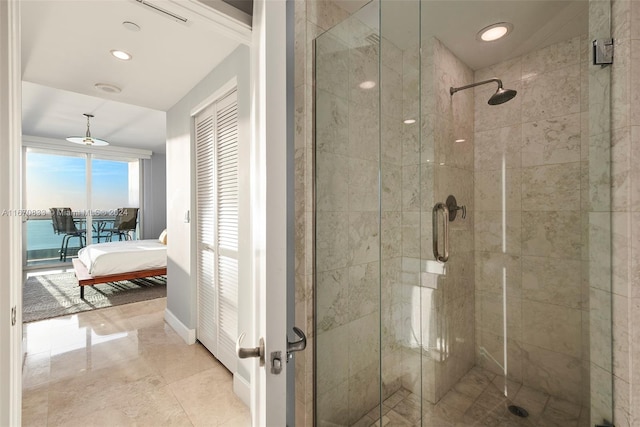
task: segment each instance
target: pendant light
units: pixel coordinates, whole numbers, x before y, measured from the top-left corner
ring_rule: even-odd
[[[108,145],[108,142],[104,140],[92,137],[90,131],[90,118],[95,116],[91,114],[86,113],[82,114],[87,117],[87,124],[86,135],[83,137],[79,136],[71,137],[66,138],[67,141],[79,144],[94,146],[104,146]]]

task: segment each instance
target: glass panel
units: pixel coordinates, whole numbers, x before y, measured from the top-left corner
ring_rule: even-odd
[[[315,214],[316,244],[315,264],[316,284],[316,304],[315,389],[317,425],[350,425],[374,422],[368,413],[377,418],[380,411],[380,250],[379,135],[379,71],[378,2],[372,2],[351,17],[317,38],[315,45],[315,85],[316,131],[315,138],[316,210]]]
[[[138,234],[138,224],[133,227],[121,225],[126,215],[133,215],[133,210],[139,207],[139,189],[140,183],[139,160],[117,160],[91,157],[91,167],[92,187],[91,191],[92,203],[92,243],[98,243],[113,239],[120,240],[127,238],[137,239]],[[138,212],[138,223],[140,217],[140,212]]]
[[[26,239],[25,243],[26,253],[25,265],[30,266],[42,265],[59,263],[65,260],[62,253],[65,249],[64,243],[69,240],[66,255],[71,257],[76,254],[80,246],[80,238],[76,236],[67,237],[68,233],[54,230],[50,208],[57,207],[70,207],[76,220],[81,219],[86,209],[86,160],[84,155],[64,155],[41,152],[27,148],[25,162],[25,208],[30,215],[25,216]],[[77,228],[83,227],[76,221]]]
[[[452,1],[375,2],[316,39],[316,422],[350,425],[361,421],[427,426],[481,422],[482,425],[592,425],[612,420],[612,300],[627,306],[627,288],[612,291],[612,227],[620,227],[614,249],[625,261],[631,244],[628,229],[631,219],[625,198],[612,214],[611,198],[628,197],[622,177],[618,183],[611,180],[611,124],[612,110],[624,111],[628,104],[609,106],[621,100],[612,95],[611,81],[628,84],[628,69],[593,66],[591,40],[626,34],[613,18],[609,1],[591,2],[485,1],[453,2]],[[497,23],[505,10],[516,16],[548,17],[538,29],[521,21],[505,41],[484,43],[475,38],[482,25],[491,23],[492,10]],[[377,60],[379,82],[371,77],[367,91],[354,86],[369,81],[367,61]],[[627,17],[626,2],[614,4],[613,17]],[[365,16],[378,16],[381,32],[371,31]],[[626,126],[616,140],[621,145],[628,138],[629,124],[619,120],[617,125]],[[379,379],[363,369],[379,358]],[[379,392],[378,400],[368,394],[356,395],[366,386]],[[368,315],[378,316],[380,324],[358,323]],[[628,371],[615,380],[628,390]],[[378,354],[368,354],[379,332]],[[619,156],[629,159],[630,149]],[[366,344],[367,358],[360,352]]]

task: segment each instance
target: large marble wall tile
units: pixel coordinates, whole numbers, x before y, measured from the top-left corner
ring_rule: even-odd
[[[322,427],[339,426],[343,425],[349,416],[348,396],[349,386],[349,381],[346,379],[333,389],[320,393],[319,391],[316,399],[317,409],[317,425]],[[312,421],[309,425],[315,425]]]
[[[380,145],[379,147],[380,135],[378,129],[378,125],[380,121],[377,108],[374,103],[367,104],[350,101],[349,105],[348,126],[348,152],[350,157],[374,161],[378,161],[380,157]]]
[[[346,324],[349,318],[349,268],[344,268],[335,270],[322,272],[317,273],[316,293],[317,309],[317,319],[316,323],[319,334],[342,325]]]
[[[474,175],[475,205],[475,210],[480,211],[494,211],[506,208],[508,210],[520,210],[522,203],[521,196],[522,192],[521,169],[504,169],[502,170],[476,171]]]
[[[344,42],[330,34],[325,34],[316,42],[316,74],[317,90],[326,92],[341,97],[345,97],[349,89],[349,51]]]
[[[431,128],[431,136],[419,135],[420,128],[418,125],[418,123],[411,125],[406,125],[402,127],[401,144],[401,152],[402,158],[401,163],[403,166],[417,164],[421,163],[422,146],[425,145],[431,147],[432,161],[433,159],[433,129]],[[423,128],[429,125],[424,123],[429,120],[428,116],[423,115],[421,119]],[[430,142],[420,141],[419,137],[428,140],[430,139]]]
[[[349,412],[348,425],[353,425],[365,414],[366,414],[377,406],[380,400],[380,379],[379,362],[369,364],[366,368],[362,369],[349,378]]]
[[[535,122],[524,123],[522,129],[523,138],[522,147],[522,167],[575,162],[580,161],[581,147],[581,114],[577,113]]]
[[[526,99],[523,94],[522,82],[520,80],[513,82],[504,82],[504,87],[510,89],[516,90],[519,94],[509,102],[498,105],[487,105],[489,99],[495,92],[495,88],[478,90],[475,95],[474,120],[476,132],[512,126],[521,123],[523,104]]]
[[[353,158],[350,158],[348,162],[349,167],[348,178],[349,176],[348,185],[349,212],[359,212],[363,211],[372,212],[377,211],[379,207],[379,166],[378,162]]]
[[[502,252],[519,255],[521,252],[521,234],[523,230],[522,213],[518,211],[509,211],[505,212],[495,211],[491,211],[483,212],[475,212],[474,225],[474,239],[476,251]],[[503,229],[503,217],[505,229]]]
[[[402,255],[405,257],[409,257],[420,258],[421,250],[421,233],[420,226],[421,228],[420,218],[421,216],[419,212],[402,212]]]
[[[528,122],[571,114],[580,112],[580,64],[575,64],[563,68],[527,78],[523,80],[522,95],[522,122]]]
[[[504,168],[521,168],[522,131],[522,125],[517,124],[510,127],[506,127],[488,130],[475,133],[474,146],[475,150],[474,154],[475,170],[498,170]]]
[[[492,293],[502,293],[506,291],[506,295],[516,298],[521,298],[522,278],[522,261],[520,256],[493,252],[488,252],[476,251],[475,270],[475,286],[477,290]]]
[[[523,379],[523,357],[521,345],[518,341],[511,338],[507,338],[507,364],[504,363],[505,344],[504,337],[491,331],[485,331],[483,330],[476,333],[477,348],[476,361],[478,366],[500,376],[505,376],[505,367],[506,369],[506,378],[522,383]]]
[[[505,83],[520,80],[522,76],[522,57],[519,57],[501,62],[495,65],[479,70],[475,71],[475,81],[477,82],[487,80],[496,77],[500,79]]]
[[[399,166],[402,165],[402,145],[401,141],[403,136],[403,124],[401,119],[382,115],[381,128],[380,149],[382,162],[394,164]]]
[[[621,129],[613,129],[611,135],[611,209],[614,211],[623,211],[629,209],[631,200],[630,193],[632,185],[630,181],[632,168],[637,166],[630,163],[631,151],[630,142],[631,144],[631,132],[629,127],[625,127]]]
[[[329,211],[334,212],[344,212],[348,211],[349,193],[350,188],[347,184],[349,181],[349,160],[347,157],[330,153],[318,153],[316,157],[316,211],[323,212]]]
[[[522,261],[522,295],[524,299],[550,304],[554,304],[575,309],[582,309],[582,283],[581,279],[582,261],[578,260],[558,259],[546,257],[537,257],[523,256]]]
[[[316,213],[316,265],[317,271],[326,271],[348,266],[349,254],[349,216],[345,213]]]
[[[382,37],[380,42],[381,46],[381,61],[384,66],[388,67],[398,74],[403,74],[403,51],[386,38]]]
[[[523,333],[522,315],[524,307],[520,298],[507,296],[507,301],[505,306],[503,294],[497,294],[486,292],[476,291],[476,321],[480,329],[484,331],[488,331],[497,336],[504,336],[505,321],[506,323],[507,337],[520,340]]]
[[[590,342],[591,346],[590,353],[590,359],[591,363],[602,367],[609,371],[612,371],[612,356],[611,352],[612,328],[612,315],[611,310],[613,298],[611,293],[593,288],[591,288],[590,295]]]
[[[589,236],[588,240],[590,245],[589,256],[589,269],[590,287],[611,292],[611,253],[612,255],[611,240],[612,230],[611,225],[612,217],[610,212],[589,212]]]
[[[630,108],[629,112],[630,124],[632,126],[640,126],[640,99],[640,76],[638,75],[640,70],[640,37],[630,40],[631,51],[630,74]],[[636,10],[635,14],[640,15],[637,11],[640,7],[635,2],[632,10]],[[636,19],[632,22],[640,22],[640,19]],[[640,26],[634,24],[634,28]]]
[[[317,89],[316,96],[316,132],[315,139],[316,149],[318,153],[326,152],[344,155],[348,153],[349,146],[348,115],[349,110],[348,101],[338,96],[322,90]]]
[[[576,211],[549,211],[547,212],[522,212],[522,255],[543,256],[581,260],[581,224],[580,213]]]
[[[627,212],[615,212],[611,214],[611,240],[612,238],[611,248],[612,252],[611,257],[611,291],[618,295],[629,296],[629,282],[631,267],[629,262],[631,255],[632,247],[632,232],[631,213]]]
[[[630,116],[629,118],[630,106],[631,78],[630,74],[631,70],[630,63],[630,40],[626,39],[614,39],[614,48],[616,52],[616,67],[612,67],[611,72],[611,129],[619,129],[630,125]]]
[[[381,66],[381,84],[380,89],[381,99],[385,100],[381,104],[381,113],[386,116],[392,117],[401,120],[403,119],[402,115],[403,111],[403,78],[402,73],[394,71],[393,69],[387,66]]]
[[[402,203],[402,174],[403,168],[394,164],[388,163],[383,163],[381,166],[382,169],[381,174],[382,176],[380,186],[381,184],[382,212],[398,211],[401,209]]]
[[[636,212],[640,211],[640,168],[636,167],[632,167],[630,177],[631,184],[630,195],[631,200],[630,203],[632,211]],[[638,165],[640,161],[640,126],[631,126],[631,146],[630,163],[633,165]],[[640,99],[637,100],[640,104]],[[640,116],[640,109],[638,114]],[[640,49],[640,44],[638,46]],[[640,72],[640,67],[638,69]],[[638,91],[640,94],[640,89]]]
[[[383,260],[387,260],[399,257],[402,255],[402,214],[399,212],[383,212],[381,218],[381,256]]]
[[[547,350],[528,344],[523,344],[523,384],[543,391],[552,396],[559,397],[574,403],[581,403],[582,379],[581,359],[576,358],[559,353]]]
[[[523,341],[530,344],[577,358],[581,358],[582,353],[581,340],[582,311],[564,306],[533,301],[527,301],[522,303],[523,329]]]
[[[401,206],[403,212],[419,212],[421,205],[421,180],[420,165],[416,164],[417,165],[407,165],[402,168],[402,190],[401,188],[402,202]]]
[[[374,106],[378,105],[380,93],[380,86],[378,60],[378,53],[376,45],[367,45],[349,50],[349,76],[348,74],[349,90],[348,92],[350,101],[359,106]],[[366,81],[371,81],[376,83],[375,87],[365,88],[361,88],[360,84]]]
[[[380,283],[379,279],[380,271],[380,266],[379,262],[373,262],[354,266],[349,268],[348,283],[348,317],[350,322],[375,312],[379,310],[380,300]]]
[[[597,162],[590,162],[589,173],[589,193],[590,211],[601,212],[610,212],[611,204],[611,145],[610,147],[611,137],[609,132],[590,136],[589,149],[589,159],[598,159]]]
[[[328,331],[317,334],[316,340],[317,350],[317,370],[324,374],[317,377],[317,390],[319,395],[325,394],[336,387],[346,379],[349,375],[349,358],[347,352],[349,348],[349,325],[344,325]]]
[[[629,284],[630,292],[630,296],[635,299],[640,297],[640,283],[639,285],[640,277],[640,213],[636,212],[631,212],[631,231],[630,235],[631,247],[631,256],[630,258],[631,262],[629,268],[631,273],[630,276],[631,280]]]
[[[377,311],[372,313],[351,322],[346,326],[348,329],[348,343],[341,349],[341,353],[335,356],[344,358],[348,353],[348,358],[349,376],[356,375],[359,371],[373,363],[379,363],[380,326],[379,319],[379,312]],[[318,371],[321,372],[329,372],[327,371]]]
[[[522,211],[579,211],[581,206],[580,195],[580,188],[581,166],[579,161],[565,164],[529,167],[522,169]]]
[[[630,332],[636,332],[630,324],[630,304],[631,300],[627,297],[613,294],[612,299],[612,350],[614,355],[613,360],[612,372],[616,376],[628,382],[632,380],[631,376],[630,355],[631,346],[630,345]]]
[[[611,372],[593,363],[590,366],[591,412],[591,424],[595,425],[605,419],[610,419],[613,412],[612,402],[613,404],[614,386],[612,380]]]
[[[535,50],[527,54],[522,57],[522,77],[523,79],[580,62],[581,45],[579,35],[563,42],[556,43],[550,46],[540,49]]]
[[[348,258],[350,265],[354,265],[376,261],[379,257],[379,218],[377,212],[354,212],[349,214],[349,226],[348,239],[349,243]],[[334,229],[333,234],[338,233],[338,230]]]

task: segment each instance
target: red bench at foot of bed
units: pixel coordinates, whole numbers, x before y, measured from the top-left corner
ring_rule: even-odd
[[[81,299],[84,299],[84,286],[117,281],[134,279],[162,275],[166,275],[167,271],[166,267],[157,269],[130,272],[111,275],[93,277],[88,271],[85,265],[79,259],[75,258],[72,261],[76,277],[78,280],[80,288],[80,293]]]

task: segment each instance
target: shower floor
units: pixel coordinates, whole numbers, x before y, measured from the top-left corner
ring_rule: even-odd
[[[466,426],[518,427],[523,426],[556,427],[589,427],[589,408],[583,408],[573,403],[552,397],[528,387],[509,381],[506,385],[508,398],[504,396],[505,385],[504,378],[475,366],[435,405],[425,401],[421,410],[419,396],[402,388],[383,402],[382,419],[380,424],[378,407],[357,422],[353,426],[389,426],[461,427]],[[529,415],[526,419],[509,413],[508,405],[517,405],[527,410]]]

